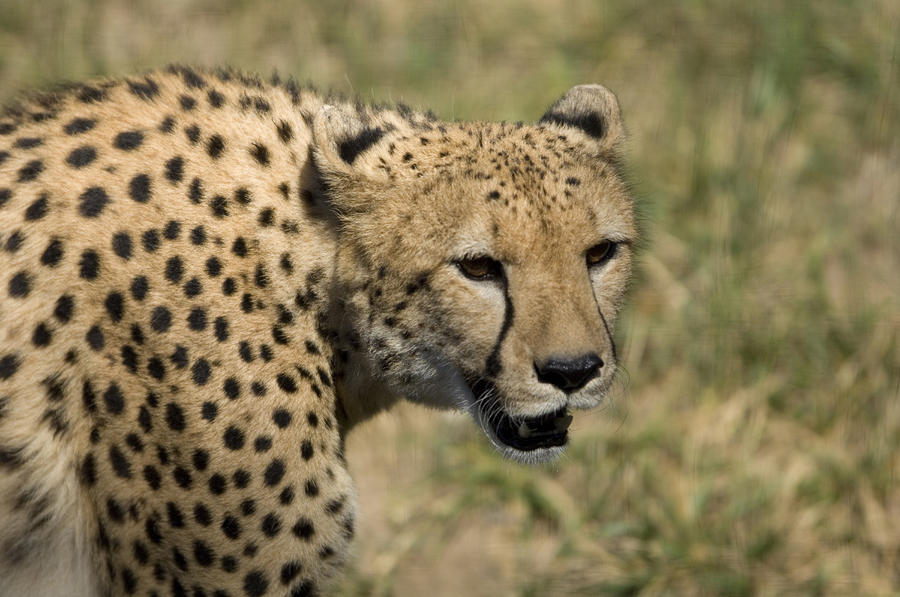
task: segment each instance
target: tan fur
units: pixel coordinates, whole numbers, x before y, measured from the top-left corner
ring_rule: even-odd
[[[615,169],[622,129],[615,97],[601,86],[576,87],[551,108],[541,124],[442,123],[412,111],[354,105],[286,84],[262,82],[240,74],[175,68],[131,79],[93,82],[50,96],[36,96],[0,119],[0,595],[100,594],[193,594],[315,594],[327,585],[352,538],[355,496],[341,453],[343,436],[352,426],[401,398],[471,411],[490,437],[491,413],[481,413],[471,383],[488,378],[506,415],[529,418],[559,409],[594,407],[610,385],[616,362],[610,333],[630,272],[630,248],[635,236],[631,201]],[[569,394],[536,379],[535,366],[549,359],[575,357],[590,352],[606,363],[585,387]],[[461,274],[459,260],[488,255],[503,265],[503,280],[475,281]],[[584,252],[604,239],[618,242],[614,258],[589,269]],[[505,452],[522,461],[558,456],[561,447]],[[133,199],[138,174],[150,181],[147,201]]]

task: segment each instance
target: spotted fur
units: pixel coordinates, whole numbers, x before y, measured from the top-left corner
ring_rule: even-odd
[[[553,105],[539,124],[445,123],[407,108],[353,104],[278,80],[267,82],[240,73],[174,68],[137,77],[94,81],[23,99],[0,118],[0,595],[318,595],[344,559],[354,531],[355,496],[342,453],[343,437],[351,427],[404,396],[433,406],[468,409],[499,449],[522,461],[558,456],[564,445],[522,450],[505,445],[493,430],[498,416],[517,421],[597,404],[612,380],[616,357],[611,331],[629,273],[634,224],[630,199],[616,169],[621,128],[615,97],[601,86],[578,86]],[[587,353],[593,369],[576,391],[559,379]],[[596,246],[614,248],[602,262],[587,262]],[[472,262],[489,264],[491,276],[472,278]]]

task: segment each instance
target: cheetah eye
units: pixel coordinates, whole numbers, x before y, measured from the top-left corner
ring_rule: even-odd
[[[588,249],[586,253],[586,262],[589,267],[596,267],[604,264],[612,258],[616,251],[617,243],[608,240],[604,240]]]
[[[473,280],[480,281],[488,281],[501,279],[503,275],[503,268],[500,262],[487,256],[480,256],[478,257],[461,259],[454,262],[460,271],[467,277]]]

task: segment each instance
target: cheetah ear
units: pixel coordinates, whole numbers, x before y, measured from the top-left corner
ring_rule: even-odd
[[[575,86],[553,104],[540,119],[539,123],[577,128],[588,136],[593,143],[597,143],[601,151],[615,150],[624,137],[624,132],[617,98],[610,90],[599,84]]]
[[[385,127],[372,123],[366,123],[357,111],[348,106],[324,105],[314,116],[312,130],[312,144],[313,158],[329,202],[340,215],[367,211],[374,197],[384,185],[375,172],[365,167],[361,155],[381,140],[387,133]]]

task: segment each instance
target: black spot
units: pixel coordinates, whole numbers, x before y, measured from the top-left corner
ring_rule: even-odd
[[[178,486],[184,489],[190,488],[192,484],[192,479],[190,473],[184,468],[180,466],[176,466],[173,470],[173,478]]]
[[[243,587],[245,594],[249,597],[259,597],[265,594],[268,588],[268,581],[265,575],[260,570],[254,570],[247,574],[244,579]]]
[[[124,345],[121,349],[122,364],[132,373],[136,373],[137,369],[137,354],[133,347],[129,345]]]
[[[220,108],[224,104],[225,98],[221,93],[213,89],[208,91],[207,97],[211,107],[216,108]]]
[[[87,280],[91,280],[96,279],[99,273],[99,269],[100,265],[99,256],[93,249],[87,249],[82,254],[79,263],[80,277]]]
[[[240,395],[240,385],[236,378],[230,377],[224,381],[223,386],[223,390],[226,397],[233,400],[238,398]]]
[[[95,325],[90,328],[86,334],[86,340],[91,349],[95,351],[103,350],[105,343],[104,335],[98,326]]]
[[[276,409],[273,414],[273,421],[278,427],[283,429],[289,425],[291,421],[291,413],[284,409]]]
[[[567,177],[565,181],[567,185],[578,186],[581,182],[579,178],[573,177],[569,176],[571,177]]]
[[[170,356],[169,358],[176,367],[176,368],[181,369],[185,368],[189,362],[186,347],[178,345]]]
[[[200,281],[197,277],[193,277],[185,283],[184,288],[184,293],[187,298],[194,298],[202,292],[202,286]]]
[[[283,253],[280,258],[279,266],[284,271],[289,274],[293,272],[293,264],[289,253]]]
[[[8,292],[11,297],[20,298],[26,297],[30,293],[31,285],[31,281],[29,275],[24,272],[20,271],[11,278],[8,285]]]
[[[165,420],[170,429],[177,431],[183,431],[186,425],[183,411],[181,407],[173,402],[166,404]]]
[[[272,225],[274,221],[274,209],[270,207],[263,209],[260,213],[258,219],[258,223],[263,227],[268,227]]]
[[[319,493],[319,489],[318,485],[315,480],[307,480],[304,486],[304,490],[305,494],[309,497],[316,497]]]
[[[40,322],[33,330],[32,339],[32,344],[36,347],[44,347],[50,344],[53,335],[44,322]]]
[[[10,253],[14,253],[18,251],[22,244],[24,237],[20,230],[16,230],[11,234],[7,240],[5,245],[5,249]]]
[[[225,147],[225,141],[220,135],[214,134],[208,139],[206,149],[210,157],[214,159],[218,159],[224,151]]]
[[[315,534],[315,530],[312,521],[305,517],[300,517],[291,530],[297,537],[306,541],[310,541]]]
[[[132,324],[131,329],[131,338],[134,343],[139,345],[143,345],[145,338],[143,332],[141,328],[138,324]]]
[[[257,287],[261,288],[265,288],[269,284],[269,280],[263,265],[261,263],[257,265],[254,277],[254,281]]]
[[[287,393],[295,393],[297,390],[297,386],[294,378],[283,373],[279,373],[276,377],[277,386]]]
[[[16,140],[13,146],[17,148],[24,149],[30,149],[42,145],[44,141],[40,138],[34,137],[24,137]]]
[[[253,298],[251,294],[246,293],[242,296],[241,307],[242,311],[248,313],[252,312],[253,308]]]
[[[180,222],[174,220],[170,220],[166,225],[163,233],[165,238],[169,240],[176,240],[180,234],[181,226]]]
[[[223,435],[224,445],[231,450],[239,450],[244,446],[245,440],[244,433],[238,428],[233,426],[229,426]]]
[[[228,320],[224,317],[220,316],[215,319],[214,324],[215,336],[218,342],[222,342],[226,341],[229,337]]]
[[[145,405],[141,405],[139,409],[138,422],[141,428],[145,433],[149,433],[152,429],[152,418]]]
[[[62,295],[57,300],[54,309],[54,315],[59,322],[66,323],[71,320],[74,307],[74,298],[70,295]]]
[[[184,160],[180,155],[172,158],[165,163],[165,177],[173,184],[180,182],[183,177]]]
[[[151,253],[158,250],[160,243],[159,232],[155,229],[147,229],[142,235],[142,244],[145,250],[146,251]]]
[[[187,320],[189,328],[194,331],[201,331],[205,329],[207,324],[207,318],[205,310],[199,307],[193,309],[189,314]]]
[[[32,181],[38,177],[43,171],[45,167],[41,160],[31,160],[18,171],[18,182],[22,183]]]
[[[218,218],[222,218],[229,215],[228,208],[228,200],[223,196],[217,195],[210,201],[210,208],[214,216]]]
[[[253,515],[256,511],[256,502],[252,499],[246,499],[241,502],[240,506],[242,515],[247,516]]]
[[[216,256],[212,256],[207,259],[205,267],[207,274],[211,277],[215,277],[221,274],[221,262]]]
[[[165,268],[165,277],[172,283],[179,283],[183,275],[183,260],[178,256],[173,256],[167,260]]]
[[[94,186],[87,189],[80,195],[80,200],[79,211],[83,217],[94,218],[100,215],[106,206],[110,201],[109,196],[103,188]]]
[[[8,201],[12,195],[12,192],[7,188],[0,188],[0,208],[2,208]]]
[[[104,305],[112,321],[117,322],[121,321],[124,313],[124,300],[122,296],[119,292],[113,291],[108,294],[104,302]]]
[[[195,540],[193,546],[194,557],[197,563],[202,566],[207,567],[213,563],[215,556],[214,550],[201,540]]]
[[[196,101],[193,97],[186,95],[181,95],[179,99],[180,104],[183,110],[188,111],[193,110],[196,105]]]
[[[232,252],[237,256],[242,258],[246,256],[248,251],[246,242],[243,237],[238,237],[234,242],[232,246]]]
[[[184,517],[182,512],[180,509],[175,503],[170,501],[166,503],[167,514],[170,525],[174,528],[184,528]]]
[[[496,190],[492,190],[494,191],[490,191],[487,195],[487,199],[490,200],[495,200],[500,198],[500,192]]]
[[[206,241],[206,234],[205,229],[201,226],[197,226],[191,230],[190,237],[192,244],[197,245],[203,245]]]
[[[251,389],[252,393],[256,396],[265,396],[267,393],[267,388],[263,383],[258,381],[254,381],[251,385]]]
[[[140,131],[128,131],[117,134],[112,144],[117,148],[124,151],[130,151],[136,149],[142,144],[144,137]]]
[[[97,155],[96,149],[91,146],[85,145],[72,150],[67,157],[66,161],[68,165],[74,168],[81,168],[89,164],[95,160]]]
[[[196,361],[192,367],[192,378],[194,383],[199,386],[205,385],[208,381],[211,373],[210,365],[205,359],[201,358]]]
[[[190,184],[188,194],[189,199],[194,203],[198,204],[202,201],[203,197],[203,193],[202,182],[199,178],[194,178]]]
[[[104,100],[106,96],[105,91],[89,85],[82,85],[78,91],[77,98],[83,103],[95,103]]]
[[[235,280],[230,277],[224,280],[222,286],[222,292],[227,296],[234,295],[237,289]]]
[[[287,563],[282,566],[280,574],[280,580],[283,585],[289,585],[302,571],[302,564],[298,561],[293,561]]]
[[[283,478],[285,471],[285,465],[281,459],[274,460],[266,467],[264,475],[264,481],[267,486],[276,486]]]
[[[184,129],[185,133],[190,143],[194,145],[198,142],[200,134],[200,128],[196,125],[192,125]]]
[[[266,436],[260,436],[255,439],[254,444],[254,450],[261,453],[266,452],[271,449],[272,443],[272,439]]]
[[[40,219],[44,217],[48,210],[47,194],[42,194],[41,196],[29,205],[25,212],[25,221],[32,221]]]
[[[246,488],[249,484],[251,480],[251,476],[249,472],[243,469],[239,469],[234,472],[232,479],[235,486],[240,489]]]
[[[224,556],[221,561],[222,569],[226,572],[230,573],[236,571],[238,566],[236,558],[229,556]]]
[[[376,143],[384,136],[385,132],[381,127],[369,128],[364,130],[355,137],[343,141],[338,145],[339,155],[346,163],[352,164],[357,157]]]
[[[150,177],[146,174],[137,174],[129,181],[129,196],[135,201],[141,203],[145,203],[149,200],[151,191],[151,184]]]
[[[236,190],[234,194],[235,200],[239,203],[243,205],[248,205],[252,200],[252,194],[247,188],[241,187]]]
[[[226,515],[221,525],[221,529],[224,535],[230,539],[235,540],[239,538],[241,534],[241,528],[238,520],[235,516]]]
[[[124,511],[121,504],[111,497],[108,497],[106,503],[108,516],[113,522],[120,523],[124,522]]]
[[[159,89],[157,83],[149,77],[145,77],[143,82],[128,81],[129,91],[136,96],[144,100],[151,100],[159,94]]]
[[[208,508],[204,505],[200,503],[197,503],[194,508],[194,517],[197,522],[203,526],[209,526],[212,521],[212,516]]]
[[[316,428],[319,422],[318,417],[315,412],[311,411],[307,413],[307,421],[311,427]]]
[[[301,455],[304,460],[310,460],[314,455],[314,450],[312,444],[309,440],[304,440],[301,444]]]
[[[0,379],[8,379],[16,373],[21,363],[20,358],[18,354],[8,354],[0,358]]]
[[[293,132],[290,124],[283,120],[277,125],[277,130],[280,138],[282,142],[287,143],[291,140],[293,136]]]
[[[138,275],[132,281],[130,287],[130,292],[135,300],[141,301],[145,298],[149,288],[148,280],[144,275]]]
[[[118,385],[114,382],[108,386],[102,397],[107,411],[112,414],[117,415],[121,414],[124,411],[125,403],[124,397]]]
[[[96,463],[93,453],[88,453],[85,457],[80,468],[80,479],[82,483],[89,486],[94,484],[97,479]]]
[[[204,402],[202,406],[201,412],[201,416],[203,419],[212,422],[217,416],[218,412],[218,408],[215,403],[209,402]]]
[[[75,118],[64,126],[65,133],[69,135],[75,135],[84,133],[94,128],[97,120],[85,118]]]
[[[132,254],[132,241],[130,235],[125,232],[119,232],[114,235],[112,239],[112,246],[116,255],[123,259],[128,260]]]
[[[52,239],[48,244],[41,256],[40,260],[43,265],[50,267],[54,267],[60,262],[63,256],[63,243],[58,239]]]
[[[260,143],[253,143],[249,150],[251,155],[260,165],[267,166],[269,165],[269,152],[267,147]]]
[[[132,475],[131,467],[130,463],[118,446],[114,444],[109,448],[109,457],[113,470],[118,477],[125,479],[130,479]]]

